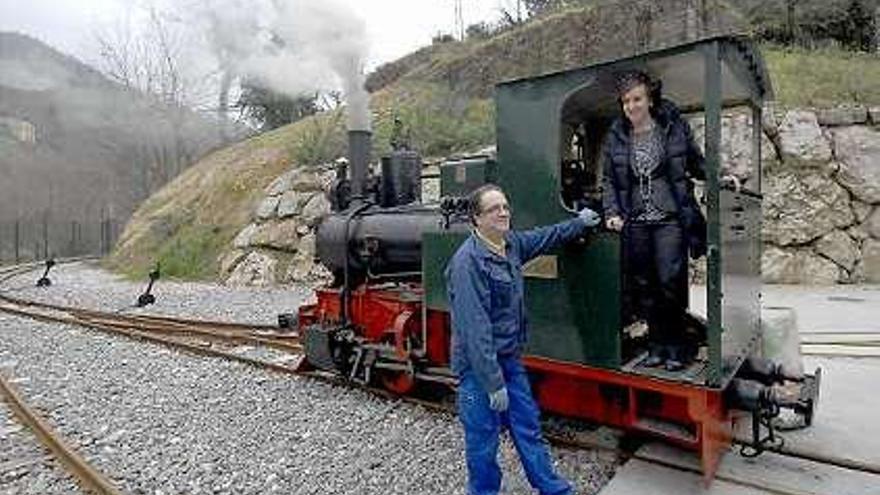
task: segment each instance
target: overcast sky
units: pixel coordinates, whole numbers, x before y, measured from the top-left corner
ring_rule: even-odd
[[[138,0],[0,0],[0,30],[24,32],[40,39],[58,49],[89,63],[95,62],[94,33],[97,26],[108,26],[124,16]],[[371,43],[368,68],[395,59],[419,47],[430,43],[432,37],[439,32],[452,33],[455,27],[454,0],[336,0],[341,4],[347,5],[365,21]],[[481,21],[495,22],[499,17],[499,6],[504,5],[515,5],[515,0],[461,0],[465,26]]]

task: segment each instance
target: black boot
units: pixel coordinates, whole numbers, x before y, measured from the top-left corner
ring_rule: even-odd
[[[677,344],[668,346],[670,358],[666,360],[665,366],[667,371],[675,372],[680,371],[686,368],[690,365],[691,361],[686,345]]]
[[[644,366],[649,367],[657,367],[663,365],[666,360],[664,351],[663,347],[652,342],[649,346],[649,355],[643,363]]]

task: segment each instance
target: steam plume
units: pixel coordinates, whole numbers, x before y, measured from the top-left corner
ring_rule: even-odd
[[[294,97],[324,89],[342,85],[348,104],[349,129],[369,130],[368,96],[364,87],[363,65],[367,55],[368,43],[364,22],[335,0],[265,0],[259,2],[236,0],[216,0],[204,11],[209,22],[210,39],[222,62],[228,63],[233,71],[239,75],[255,77],[276,91]]]

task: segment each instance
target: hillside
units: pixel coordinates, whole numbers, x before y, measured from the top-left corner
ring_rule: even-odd
[[[219,143],[219,132],[212,123],[185,109],[173,109],[113,83],[96,70],[28,36],[16,33],[0,33],[0,173],[0,258],[9,257],[12,248],[8,229],[14,220],[20,220],[26,240],[21,243],[25,257],[35,254],[34,244],[42,241],[42,221],[49,222],[50,254],[70,255],[74,242],[71,232],[74,222],[83,228],[75,250],[82,252],[96,252],[99,239],[98,224],[102,218],[111,217],[122,226],[140,202],[172,178],[193,159]]]
[[[392,118],[398,115],[411,130],[413,145],[425,155],[437,157],[475,149],[494,143],[494,111],[491,88],[498,81],[581,66],[593,62],[636,52],[644,41],[636,40],[632,12],[607,6],[575,9],[544,16],[486,39],[436,43],[380,68],[368,79],[374,123],[374,156],[387,150]],[[111,260],[111,265],[132,274],[142,274],[158,260],[167,274],[180,277],[211,278],[217,276],[221,260],[234,252],[229,242],[251,221],[268,185],[286,169],[325,163],[345,154],[343,120],[338,113],[321,114],[210,155],[154,196],[132,218]],[[857,79],[841,79],[840,74],[878,74],[880,63],[876,55],[860,55],[846,59],[831,49],[818,55],[829,64],[827,71],[811,63],[814,73],[804,71],[803,57],[815,55],[801,50],[785,50],[767,46],[764,52],[782,105],[831,105],[849,102],[880,102],[880,90]],[[688,34],[680,14],[669,1],[668,11],[655,13],[649,39],[651,47],[674,44]],[[721,9],[704,22],[705,32],[741,30],[741,18]],[[805,92],[805,87],[824,88]]]

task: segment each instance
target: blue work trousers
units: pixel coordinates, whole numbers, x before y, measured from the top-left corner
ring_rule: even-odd
[[[500,435],[503,426],[508,428],[529,481],[541,495],[560,495],[573,493],[571,485],[554,471],[548,448],[542,436],[539,410],[533,398],[525,369],[517,357],[499,358],[509,397],[509,408],[500,414],[490,408],[488,394],[481,386],[472,372],[467,371],[461,376],[458,391],[458,405],[459,417],[464,427],[468,476],[468,495],[495,495],[499,493],[502,475],[497,459]]]

